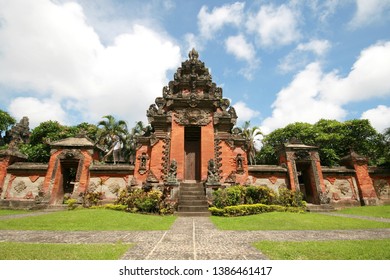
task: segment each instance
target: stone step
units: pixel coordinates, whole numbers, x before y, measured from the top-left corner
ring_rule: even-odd
[[[199,191],[186,191],[180,190],[180,194],[183,195],[201,195],[205,196],[205,194],[203,190]]]
[[[206,217],[211,216],[211,214],[208,210],[207,212],[176,212],[176,215],[184,217]]]
[[[306,210],[309,212],[332,212],[337,210],[332,206],[328,204],[323,204],[319,205],[313,204],[307,204],[306,206]]]
[[[192,200],[206,200],[205,196],[203,195],[179,195],[179,201]]]
[[[208,211],[208,206],[185,206],[179,205],[178,208],[178,212],[204,212]]]
[[[208,205],[207,201],[203,199],[204,200],[179,200],[179,205],[182,206],[208,206]]]

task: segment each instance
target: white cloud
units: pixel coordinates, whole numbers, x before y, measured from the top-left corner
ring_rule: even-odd
[[[277,7],[271,4],[262,6],[256,15],[250,15],[246,25],[249,32],[258,35],[259,44],[266,47],[290,44],[298,40],[301,36],[298,27],[298,14],[286,5],[281,5]]]
[[[300,51],[308,51],[312,52],[317,55],[320,56],[324,55],[329,49],[331,46],[330,42],[327,40],[322,40],[314,39],[306,43],[300,43],[297,47],[296,49]]]
[[[264,132],[268,132],[294,122],[306,122],[313,123],[322,118],[333,119],[341,119],[345,117],[346,113],[339,105],[327,100],[323,100],[321,90],[323,86],[324,75],[318,63],[313,63],[308,65],[305,69],[295,76],[293,81],[287,87],[283,89],[277,94],[277,98],[272,107],[273,109],[272,116],[265,119],[262,124],[262,129]]]
[[[12,101],[9,107],[9,113],[13,116],[18,120],[25,116],[29,117],[30,125],[30,129],[38,125],[42,122],[50,120],[54,120],[59,122],[62,124],[68,124],[68,119],[65,112],[59,103],[53,100],[47,99],[40,100],[36,98],[32,97],[20,97],[13,100]],[[33,118],[30,117],[33,116]]]
[[[306,68],[297,74],[289,85],[278,93],[276,101],[272,105],[273,110],[272,116],[265,119],[262,125],[264,131],[268,131],[285,126],[289,123],[301,121],[313,123],[322,118],[342,120],[348,115],[343,106],[349,103],[363,101],[375,97],[383,97],[390,96],[390,85],[388,82],[390,70],[390,42],[381,42],[363,50],[349,73],[346,77],[342,77],[335,71],[327,73],[323,73],[319,63],[312,63],[306,66]]]
[[[357,9],[355,14],[353,18],[349,23],[351,28],[357,28],[361,26],[368,25],[373,23],[378,22],[389,17],[390,15],[390,0],[356,0]]]
[[[301,4],[305,4],[307,3],[309,7],[313,12],[313,16],[317,18],[322,22],[326,22],[330,16],[332,16],[337,10],[338,6],[339,6],[346,1],[338,0],[326,0],[328,1],[318,0],[302,1],[298,0],[297,3]]]
[[[244,76],[248,80],[252,80],[254,71],[259,67],[260,60],[256,58],[256,54],[254,46],[246,41],[245,37],[241,34],[236,36],[232,36],[228,37],[225,41],[225,45],[227,52],[233,54],[238,60],[242,60],[246,61],[246,66],[240,69],[238,73]]]
[[[3,23],[0,32],[0,84],[6,88],[15,90],[33,99],[20,99],[18,105],[23,100],[35,100],[38,107],[48,103],[48,100],[57,100],[60,104],[56,108],[81,115],[84,121],[97,122],[103,115],[110,114],[129,121],[145,120],[146,110],[167,82],[166,74],[168,70],[175,69],[180,63],[180,49],[165,34],[140,25],[133,25],[131,30],[116,37],[111,45],[103,46],[94,29],[88,25],[81,6],[75,3],[56,4],[47,0],[27,1],[0,1],[0,17]],[[31,123],[41,120],[41,116],[37,111],[29,110]]]
[[[379,132],[383,134],[384,130],[390,127],[390,107],[384,106],[385,105],[380,105],[377,107],[363,112],[361,119],[368,119],[373,127]]]
[[[301,43],[292,51],[281,60],[277,68],[283,73],[290,72],[299,68],[306,66],[309,62],[309,61],[314,59],[317,60],[321,59],[327,52],[331,48],[331,43],[327,40],[313,39],[306,43]]]
[[[252,109],[248,107],[248,106],[245,102],[241,101],[238,101],[238,102],[232,105],[235,109],[238,116],[238,120],[240,124],[244,123],[245,121],[249,121],[255,118],[260,116],[260,112]]]
[[[225,41],[225,45],[228,53],[230,53],[234,55],[237,59],[242,60],[249,62],[255,58],[255,50],[252,44],[247,42],[245,38],[242,34],[240,34],[236,36],[231,36],[226,39]]]
[[[328,75],[325,81],[326,83],[326,94],[325,98],[343,104],[353,101],[360,101],[375,97],[381,97],[390,96],[390,85],[389,81],[390,65],[387,61],[390,61],[390,41],[386,42],[380,42],[369,47],[363,50],[357,60],[353,65],[349,74],[344,78],[340,77],[336,74]]]
[[[220,7],[214,8],[210,14],[208,11],[208,7],[203,5],[198,14],[198,23],[200,31],[201,36],[207,39],[211,39],[217,31],[221,29],[225,25],[240,26],[243,16],[243,10],[246,3],[240,2],[236,2],[230,5],[227,4]]]

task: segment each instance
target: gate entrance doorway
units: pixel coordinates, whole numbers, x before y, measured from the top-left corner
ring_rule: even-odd
[[[300,162],[296,164],[298,175],[299,188],[303,195],[303,198],[306,202],[314,204],[317,203],[316,198],[316,185],[314,181],[314,177],[313,170],[312,170],[310,162]]]
[[[200,153],[201,127],[185,127],[185,146],[184,144],[185,152],[185,180],[193,180],[200,181]]]
[[[65,195],[68,196],[72,195],[73,193],[76,181],[78,166],[79,162],[77,161],[61,161],[62,181],[62,192],[60,187],[58,198],[56,202],[61,203],[63,200]]]

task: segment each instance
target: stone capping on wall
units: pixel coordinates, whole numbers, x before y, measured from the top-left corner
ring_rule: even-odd
[[[113,173],[118,174],[133,174],[135,169],[134,165],[121,164],[117,165],[114,165],[92,164],[89,169],[91,173],[96,174],[100,173],[109,174]]]
[[[248,168],[248,172],[251,173],[265,173],[272,172],[287,173],[287,168],[281,166],[275,165],[249,165]]]
[[[328,167],[330,166],[321,166],[322,172],[323,173],[332,173],[343,174],[347,174],[352,175],[356,173],[356,171],[354,169],[348,168],[344,166]]]
[[[384,175],[389,176],[390,172],[390,168],[382,167],[373,166],[369,166],[368,169],[369,174],[376,175]]]
[[[21,171],[19,172],[28,171],[41,171],[46,173],[46,172],[48,168],[48,164],[46,163],[40,163],[22,162],[18,162],[8,166],[7,171],[14,173],[14,172]]]

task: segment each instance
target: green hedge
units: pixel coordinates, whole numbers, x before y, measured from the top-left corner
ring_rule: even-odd
[[[218,208],[222,208],[230,206],[234,206],[246,204],[257,204],[276,205],[280,205],[288,207],[305,207],[306,205],[303,199],[302,193],[298,191],[293,191],[288,189],[284,187],[279,188],[278,193],[269,188],[265,186],[248,186],[246,187],[238,185],[239,186],[234,186],[223,189],[219,189],[213,192],[213,198],[212,205]]]
[[[243,204],[245,205],[229,206],[222,208],[212,207],[208,208],[212,215],[217,216],[242,216],[258,214],[277,211],[278,212],[305,212],[305,207],[289,207],[278,205],[253,204]]]

